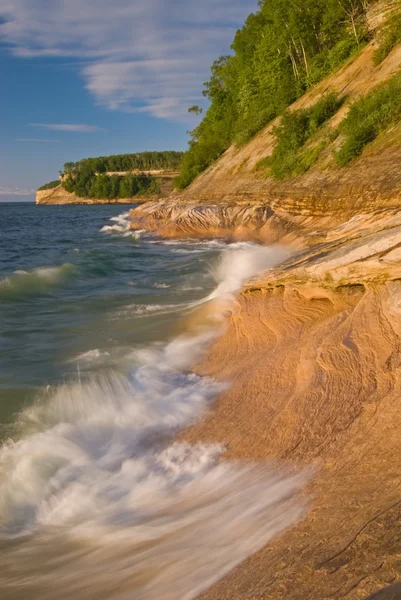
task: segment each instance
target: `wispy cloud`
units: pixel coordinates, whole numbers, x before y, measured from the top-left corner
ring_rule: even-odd
[[[68,132],[92,133],[93,132],[102,131],[103,129],[97,126],[85,124],[57,124],[35,123],[29,125],[33,127],[37,127],[50,130],[54,130]]]
[[[86,87],[94,96],[98,103],[111,109],[145,112],[158,117],[172,119],[183,119],[189,105],[202,101],[202,82],[207,79],[211,63],[221,54],[227,53],[235,31],[242,23],[247,14],[256,8],[257,0],[134,0],[114,0],[112,4],[107,0],[71,0],[53,3],[50,10],[48,0],[0,0],[0,37],[17,57],[75,57]]]
[[[29,142],[36,143],[58,143],[61,141],[59,140],[50,139],[32,138],[16,138],[16,141],[19,142],[24,142],[31,143]]]
[[[8,195],[23,196],[30,195],[35,193],[35,189],[19,188],[14,188],[4,187],[0,186],[0,195]]]

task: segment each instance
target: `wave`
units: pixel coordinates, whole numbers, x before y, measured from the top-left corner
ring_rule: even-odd
[[[126,225],[121,225],[115,224],[117,225],[110,225],[103,226],[100,230],[100,232],[111,233],[124,233],[128,230],[129,226],[128,224]]]
[[[128,318],[135,316],[138,318],[142,318],[154,316],[158,316],[183,311],[191,307],[191,304],[187,303],[179,303],[175,304],[130,304],[110,314],[110,319],[115,320],[123,318]]]
[[[274,246],[266,247],[244,242],[239,242],[230,245],[221,255],[218,262],[211,271],[218,285],[207,299],[213,299],[218,297],[231,295],[240,288],[249,279],[278,264],[286,259],[289,255],[288,249],[280,246]]]
[[[110,218],[110,221],[117,223],[113,225],[106,225],[101,228],[100,232],[104,233],[115,234],[122,234],[124,237],[133,235],[137,239],[140,237],[137,235],[139,232],[130,231],[130,227],[131,221],[129,218],[130,213],[128,211],[114,217]]]
[[[194,336],[180,336],[164,346],[154,346],[134,352],[131,372],[126,376],[116,373],[86,376],[79,381],[48,389],[17,419],[15,435],[0,448],[0,471],[3,484],[0,489],[0,586],[4,600],[15,600],[23,595],[43,600],[79,598],[83,600],[134,598],[141,600],[191,600],[279,532],[293,523],[302,515],[303,507],[296,495],[307,475],[280,472],[267,466],[219,460],[225,449],[223,444],[190,444],[173,442],[172,438],[176,431],[193,423],[208,409],[215,398],[228,385],[191,373],[191,367],[198,362],[218,332],[215,327]],[[213,297],[223,297],[234,286],[232,272],[237,261],[222,259],[226,266],[216,271],[222,278]],[[80,356],[89,359],[98,357],[98,349]],[[249,259],[253,274],[256,260]],[[237,281],[246,276],[244,267]],[[252,255],[256,248],[247,248]]]
[[[152,285],[153,288],[162,289],[166,289],[171,287],[172,286],[166,283],[161,282],[157,282]]]
[[[0,280],[0,300],[21,299],[35,295],[48,292],[49,290],[62,284],[69,278],[75,274],[75,268],[73,264],[66,263],[57,267],[42,267],[36,268],[30,271],[21,270],[15,271],[12,275]]]
[[[123,213],[114,217],[110,218],[110,221],[113,221],[118,223],[121,225],[125,225],[128,220],[130,213],[131,212],[127,211]]]

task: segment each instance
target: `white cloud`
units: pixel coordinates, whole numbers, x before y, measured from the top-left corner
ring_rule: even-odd
[[[32,138],[17,138],[16,141],[19,142],[46,143],[58,143],[61,141],[59,140],[50,139]]]
[[[62,131],[69,132],[73,132],[90,133],[98,131],[102,131],[102,128],[96,126],[84,124],[56,124],[36,123],[32,123],[31,126],[33,127],[37,127],[52,130]]]
[[[4,187],[0,186],[0,195],[14,195],[18,196],[21,195],[21,196],[30,195],[35,193],[35,189],[19,188],[14,188]]]
[[[95,97],[98,103],[111,109],[134,110],[169,119],[184,118],[188,106],[201,101],[202,82],[208,79],[210,64],[221,54],[227,53],[235,31],[257,4],[256,0],[116,0],[67,0],[56,2],[49,0],[0,0],[0,17],[6,21],[0,24],[0,37],[17,57],[74,57],[81,60],[75,61],[87,88]]]

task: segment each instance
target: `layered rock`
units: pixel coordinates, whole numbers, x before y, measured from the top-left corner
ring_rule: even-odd
[[[273,215],[273,211],[267,205],[231,204],[207,205],[208,204],[198,205],[191,203],[184,203],[168,200],[145,204],[131,211],[130,216],[132,221],[131,228],[135,230],[143,230],[152,231],[163,237],[201,237],[205,238],[216,237],[252,238],[263,239],[262,229]]]
[[[54,188],[46,190],[38,190],[36,193],[36,204],[49,205],[62,205],[66,204],[75,205],[116,204],[132,204],[137,202],[138,198],[116,199],[107,199],[85,198],[79,197],[72,193],[67,192],[61,185]]]

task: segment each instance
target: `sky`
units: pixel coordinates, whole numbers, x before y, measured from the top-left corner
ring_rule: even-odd
[[[186,150],[188,137],[186,132],[197,124],[196,117],[189,115],[186,109],[195,104],[206,106],[202,96],[203,82],[208,80],[211,65],[221,54],[228,54],[234,34],[257,4],[257,0],[112,0],[0,0],[0,74],[2,84],[0,94],[0,200],[33,199],[34,190],[44,183],[57,178],[64,163],[85,157],[152,150]]]

